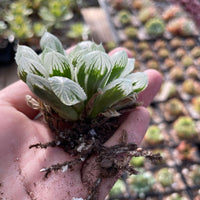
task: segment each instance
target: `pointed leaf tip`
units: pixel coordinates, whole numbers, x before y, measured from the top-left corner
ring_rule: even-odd
[[[121,72],[122,73],[126,66],[128,61],[128,57],[127,53],[123,50],[124,51],[119,51],[115,53],[111,56],[111,60],[113,65],[112,71],[108,82],[110,82],[120,77]]]
[[[147,87],[148,83],[148,77],[146,73],[142,72],[138,72],[130,74],[127,76],[125,77],[130,80],[132,82],[133,86],[133,92],[139,92],[143,90]]]
[[[65,53],[62,45],[60,41],[57,37],[52,34],[48,32],[45,32],[40,41],[40,45],[43,50],[47,47],[56,51],[64,55]]]
[[[27,74],[31,73],[34,74],[41,76],[46,77],[47,73],[44,67],[41,62],[40,58],[39,57],[32,49],[28,47],[23,45],[19,45],[17,48],[17,50],[15,58],[16,62],[18,66],[18,73],[21,79],[26,82],[26,78]]]
[[[66,77],[71,79],[72,77],[72,67],[70,62],[68,58],[65,56],[59,53],[54,51],[49,51],[51,52],[47,52],[44,56],[44,66],[46,67],[50,77],[55,76],[59,76]]]

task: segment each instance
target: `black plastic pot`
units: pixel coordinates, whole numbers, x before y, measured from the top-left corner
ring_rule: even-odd
[[[16,43],[16,39],[15,41],[14,37],[10,37],[8,38],[0,38],[0,66],[10,64],[14,59]]]

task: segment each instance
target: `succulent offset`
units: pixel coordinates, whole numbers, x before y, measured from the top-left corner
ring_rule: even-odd
[[[132,73],[134,68],[134,59],[128,57],[125,51],[119,51],[110,56],[106,53],[102,45],[98,45],[90,41],[85,41],[77,44],[71,52],[67,54],[58,38],[47,32],[42,37],[40,43],[42,52],[39,56],[29,47],[21,45],[18,46],[16,56],[16,62],[18,66],[18,73],[20,78],[28,85],[31,90],[40,100],[46,110],[52,110],[67,121],[75,121],[84,117],[87,118],[94,118],[101,114],[107,117],[117,116],[121,114],[118,111],[129,106],[135,102],[137,94],[147,86],[148,82],[147,75],[142,72]]]

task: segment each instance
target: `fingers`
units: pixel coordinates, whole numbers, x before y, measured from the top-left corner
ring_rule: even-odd
[[[71,48],[66,49],[66,53],[68,54],[76,47],[74,46],[69,47]]]
[[[144,71],[147,73],[148,79],[148,85],[146,89],[140,93],[139,94],[137,101],[143,103],[143,106],[147,107],[153,100],[155,96],[158,92],[161,86],[163,78],[161,74],[157,71],[152,69]]]
[[[149,114],[146,108],[142,107],[138,107],[135,109],[127,115],[118,129],[115,133],[105,144],[105,146],[112,146],[119,143],[120,139],[122,135],[123,130],[125,130],[127,134],[127,141],[131,143],[135,143],[138,145],[140,144],[145,134],[149,124]]]
[[[126,51],[126,52],[128,56],[128,58],[131,58],[132,57],[132,53],[127,49],[122,47],[117,47],[119,48],[116,48],[109,52],[109,55],[111,55],[119,51],[123,51],[122,50]]]
[[[143,107],[138,107],[130,113],[117,131],[106,143],[105,145],[108,146],[112,146],[119,143],[119,141],[122,135],[122,131],[125,130],[126,130],[127,134],[127,139],[128,143],[135,143],[138,145],[140,144],[145,134],[149,124],[149,120],[150,120],[148,111]],[[117,178],[116,176],[115,178],[105,179],[103,181],[100,188],[99,196],[99,200],[104,199],[106,195],[110,190]]]
[[[27,105],[26,101],[25,96],[28,95],[34,96],[32,92],[30,91],[28,87],[25,83],[21,81],[18,81],[7,87],[0,92],[0,96],[1,104],[11,105],[13,107],[17,110],[23,113],[28,117],[32,119],[37,115],[38,111],[34,110]]]

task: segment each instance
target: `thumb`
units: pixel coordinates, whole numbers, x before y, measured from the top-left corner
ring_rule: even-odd
[[[138,107],[128,114],[124,120],[121,125],[115,133],[105,144],[105,146],[110,147],[114,145],[119,144],[121,138],[124,131],[125,130],[127,134],[127,139],[128,143],[135,143],[138,145],[140,144],[145,134],[148,127],[150,118],[149,119],[149,114],[146,108],[142,107]],[[118,175],[111,178],[103,178],[99,188],[99,195],[98,200],[103,200],[109,192],[112,187],[117,179],[118,179],[120,174],[118,174]],[[96,177],[97,172],[94,168],[95,164],[95,159],[91,159],[89,164],[86,168],[84,172],[84,174],[88,174],[92,177]],[[93,182],[92,178],[91,180],[90,178],[91,182]]]

